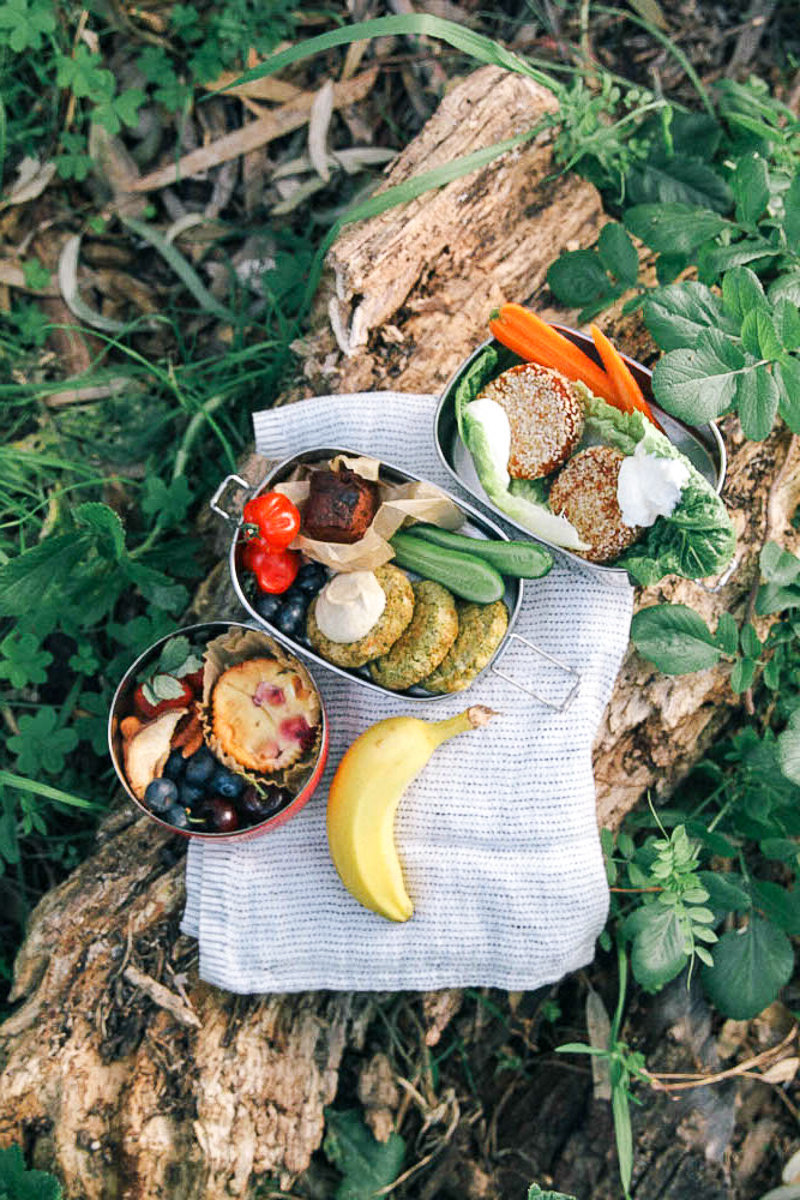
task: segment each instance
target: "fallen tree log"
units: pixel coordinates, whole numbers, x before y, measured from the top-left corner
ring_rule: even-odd
[[[95,853],[37,907],[16,966],[13,996],[21,1005],[0,1030],[5,1065],[0,1087],[0,1142],[21,1142],[31,1151],[35,1165],[57,1170],[69,1198],[145,1200],[165,1196],[207,1200],[246,1193],[254,1180],[277,1177],[284,1185],[305,1168],[322,1140],[324,1106],[334,1099],[344,1050],[359,1052],[376,1005],[375,997],[343,994],[234,998],[198,981],[195,945],[177,932],[184,900],[182,848],[122,806],[104,823]],[[461,180],[348,231],[331,250],[328,278],[317,302],[316,331],[304,347],[303,378],[281,402],[320,392],[381,388],[436,391],[485,333],[488,312],[500,299],[543,297],[545,269],[562,248],[592,243],[602,218],[598,194],[586,182],[556,174],[545,134]],[[662,678],[632,651],[624,666],[595,747],[599,821],[615,825],[649,789],[667,792],[696,761],[738,702],[728,688],[726,666],[681,679]],[[688,601],[713,623],[722,611],[741,612],[753,585],[758,550],[767,536],[783,538],[796,498],[796,445],[780,432],[758,445],[743,442],[732,422],[726,429],[730,461],[725,494],[739,534],[737,571],[719,591],[669,579],[639,599]],[[555,108],[555,99],[529,80],[486,67],[455,86],[420,135],[393,166],[388,183],[515,135]],[[191,614],[201,619],[238,613],[223,561],[199,591]],[[458,997],[443,995],[421,1005],[431,1044],[458,1006]],[[611,330],[628,351],[642,355],[650,352],[641,330],[630,322]],[[259,476],[262,464],[244,466]]]

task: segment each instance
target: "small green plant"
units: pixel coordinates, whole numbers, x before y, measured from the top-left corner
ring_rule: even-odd
[[[48,1172],[37,1170],[27,1170],[22,1152],[19,1146],[14,1145],[0,1150],[0,1200],[61,1200],[62,1190],[58,1180]]]

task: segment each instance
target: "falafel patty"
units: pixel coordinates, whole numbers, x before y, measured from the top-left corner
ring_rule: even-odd
[[[415,599],[412,621],[385,655],[369,664],[369,671],[374,681],[392,690],[402,691],[417,683],[437,667],[451,648],[458,634],[459,624],[455,601],[451,593],[439,583],[422,579],[412,584]]]
[[[507,468],[512,478],[532,479],[546,476],[562,465],[577,446],[584,427],[584,415],[579,393],[572,383],[556,371],[531,363],[525,363],[501,373],[479,393],[477,399],[490,399],[500,404],[508,416],[511,432],[511,449]]]
[[[310,604],[307,618],[306,631],[312,648],[329,661],[340,667],[355,668],[386,653],[407,627],[412,618],[414,606],[414,594],[408,577],[398,568],[388,563],[377,568],[374,573],[386,596],[386,604],[383,614],[363,638],[351,643],[336,643],[325,637],[317,624],[315,613],[317,598]]]
[[[458,636],[440,665],[429,675],[421,680],[421,685],[427,690],[434,693],[450,693],[465,690],[489,662],[500,644],[508,628],[509,616],[508,609],[502,600],[485,605],[456,601],[459,626]]]
[[[553,511],[564,516],[575,526],[581,539],[589,545],[589,549],[573,552],[590,561],[600,563],[611,560],[636,541],[642,532],[641,528],[624,524],[617,497],[617,485],[621,463],[625,457],[618,449],[608,446],[592,446],[575,455],[562,469],[556,477],[550,490],[549,503]]]

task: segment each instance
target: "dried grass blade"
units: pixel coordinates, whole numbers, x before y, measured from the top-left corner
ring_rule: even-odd
[[[67,239],[59,257],[58,274],[58,283],[65,303],[75,317],[91,327],[111,333],[120,333],[126,328],[126,324],[96,312],[80,297],[78,283],[78,270],[79,256],[82,234],[76,234]]]
[[[328,133],[333,112],[333,84],[329,78],[316,93],[310,115],[308,134],[308,154],[314,169],[322,180],[327,183],[330,178],[327,147]]]
[[[309,119],[316,93],[308,92],[237,131],[225,135],[209,145],[187,153],[177,161],[156,170],[131,184],[131,191],[144,192],[168,186],[176,182],[250,152],[303,126]],[[352,79],[334,85],[333,107],[340,108],[362,100],[372,89],[379,69],[375,66]]]
[[[148,242],[164,259],[194,297],[198,304],[207,312],[226,323],[236,324],[236,317],[234,313],[215,298],[205,286],[197,273],[181,253],[156,230],[147,224],[129,217],[122,217],[123,223],[134,233]]]

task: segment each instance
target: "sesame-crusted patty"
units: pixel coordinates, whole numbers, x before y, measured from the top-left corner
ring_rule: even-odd
[[[307,634],[312,646],[320,655],[336,665],[347,668],[355,668],[386,653],[407,627],[412,618],[414,606],[414,596],[409,578],[399,569],[389,563],[375,569],[375,575],[386,595],[386,604],[383,614],[365,636],[352,643],[336,643],[325,637],[318,626],[315,615],[317,597],[310,605],[307,620]]]
[[[386,654],[368,665],[374,681],[392,690],[404,690],[417,683],[439,665],[455,641],[459,626],[455,602],[450,592],[439,583],[429,580],[419,580],[412,584],[415,601],[411,623]]]
[[[558,468],[576,448],[583,430],[584,416],[578,391],[571,382],[553,370],[532,363],[519,365],[500,374],[479,393],[478,399],[490,399],[500,404],[507,413],[511,430],[511,449],[507,469],[513,478],[530,479],[544,477]]]
[[[473,680],[488,664],[501,642],[508,628],[509,614],[504,602],[499,600],[487,605],[457,601],[459,628],[458,635],[450,650],[437,668],[420,682],[427,691],[437,693],[450,693],[465,690]]]
[[[617,485],[620,467],[625,457],[618,449],[608,446],[592,446],[575,455],[561,470],[554,481],[549,494],[549,504],[553,511],[564,516],[575,526],[581,539],[589,545],[589,550],[574,552],[593,562],[605,562],[616,557],[640,537],[641,529],[624,524],[617,497]]]

